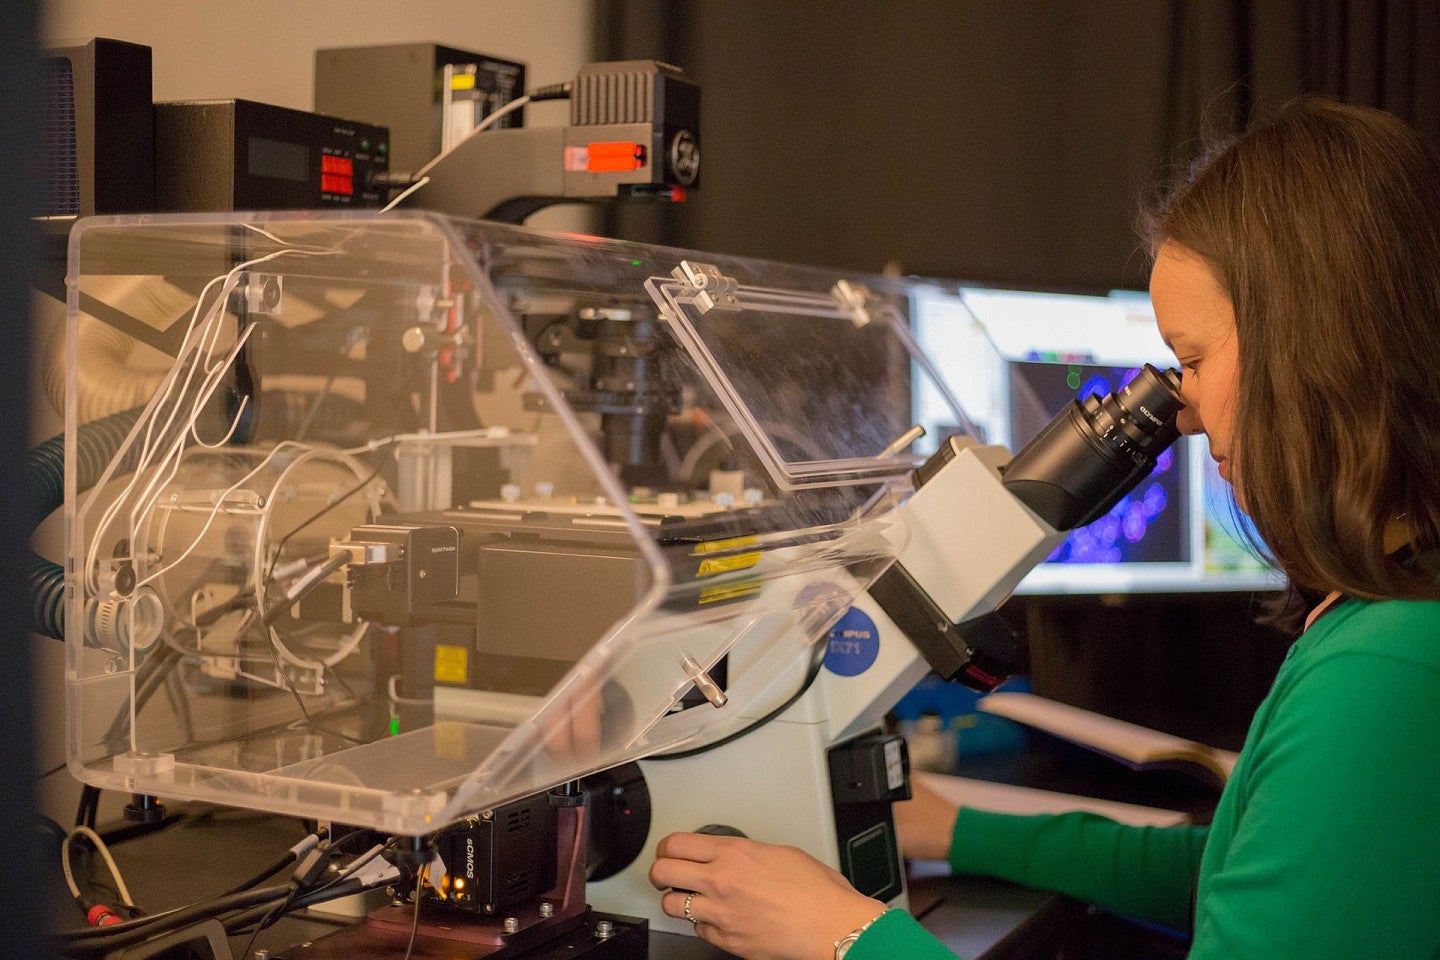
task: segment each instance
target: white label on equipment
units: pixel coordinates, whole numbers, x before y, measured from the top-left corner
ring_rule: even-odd
[[[901,741],[896,740],[885,743],[885,756],[888,788],[892,790],[899,789],[904,785],[905,777],[902,763],[901,750]]]

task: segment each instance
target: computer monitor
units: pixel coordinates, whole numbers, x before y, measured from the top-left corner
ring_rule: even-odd
[[[911,302],[911,319],[915,337],[985,441],[1019,450],[1070,401],[1120,388],[1147,362],[1163,368],[1176,362],[1158,333],[1147,294],[1122,290],[1103,296],[976,288],[941,288],[918,288]],[[1204,437],[1182,437],[1160,460],[1154,472],[1102,518],[1070,533],[1058,549],[1023,580],[1018,592],[1034,594],[1106,593],[1277,589],[1283,584],[1278,574],[1249,550],[1245,528],[1249,522],[1235,507],[1229,485],[1219,476]],[[915,421],[927,428],[925,453],[958,426],[938,390],[922,379],[913,396]]]

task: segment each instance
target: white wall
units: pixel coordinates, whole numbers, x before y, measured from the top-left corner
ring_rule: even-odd
[[[41,42],[102,36],[149,45],[152,49],[155,100],[244,98],[305,110],[313,109],[315,49],[323,47],[430,41],[525,62],[531,87],[573,78],[579,66],[594,59],[594,0],[222,0],[54,0],[42,6]],[[589,209],[572,207],[543,211],[527,222],[543,229],[591,231],[595,221]],[[529,125],[564,123],[565,104],[542,104],[527,112]]]
[[[244,98],[300,109],[312,109],[314,52],[319,47],[430,41],[525,62],[532,87],[572,78],[580,66],[593,59],[593,0],[315,0],[54,0],[42,7],[42,42],[101,36],[145,44],[152,48],[154,99]],[[38,769],[45,770],[63,761],[63,647],[56,641],[36,639]],[[63,823],[70,823],[80,786],[63,771],[42,784],[42,810]],[[594,222],[591,210],[572,207],[543,211],[528,222],[541,228],[590,231]],[[63,320],[63,306],[37,297],[36,349]],[[37,390],[32,392],[36,415],[32,435],[49,436],[59,429],[60,419]],[[37,550],[59,560],[58,518],[52,518],[35,540]],[[541,105],[528,112],[527,123],[541,125],[564,122],[564,104]],[[101,815],[118,814],[117,796]]]
[[[592,0],[348,0],[53,0],[43,6],[41,31],[44,40],[107,36],[153,47],[154,93],[156,100],[241,97],[305,110],[313,106],[313,52],[318,47],[421,41],[433,41],[526,62],[532,86],[573,78],[578,67],[593,58]]]

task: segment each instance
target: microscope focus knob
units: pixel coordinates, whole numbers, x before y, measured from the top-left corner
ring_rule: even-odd
[[[728,836],[748,839],[747,835],[735,827],[725,824],[707,824],[694,830],[695,833],[716,836]]]

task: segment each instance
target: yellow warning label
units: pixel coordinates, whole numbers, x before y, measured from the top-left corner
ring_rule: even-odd
[[[695,546],[692,555],[698,556],[735,550],[756,545],[759,537],[752,535],[740,537],[706,542]]]
[[[467,672],[468,650],[464,647],[449,645],[437,645],[435,651],[434,680],[438,682],[464,684],[467,680]]]
[[[702,590],[697,601],[701,605],[739,598],[759,593],[762,584],[756,580],[748,580],[738,583],[719,585]]]
[[[760,551],[754,551],[729,557],[707,559],[702,561],[698,567],[697,576],[706,577],[737,570],[747,569],[756,565],[764,554]]]
[[[464,759],[466,754],[465,733],[463,724],[452,722],[438,722],[432,726],[433,743],[435,756],[446,759]]]

